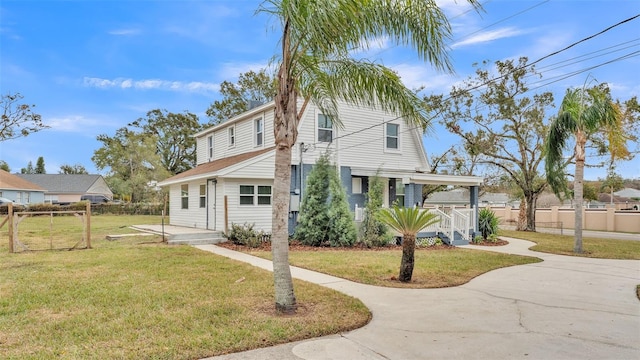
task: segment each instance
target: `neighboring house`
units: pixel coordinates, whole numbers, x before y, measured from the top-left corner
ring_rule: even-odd
[[[470,204],[470,196],[469,189],[457,188],[452,190],[435,192],[429,196],[424,202],[424,206],[464,206]],[[505,193],[491,193],[487,192],[479,196],[479,207],[490,206],[505,206],[511,204],[511,200],[509,195]]]
[[[621,190],[613,193],[615,194],[613,195],[620,197],[632,199],[636,199],[636,200],[640,199],[640,190],[639,190],[632,188],[625,188]]]
[[[25,205],[32,204],[43,203],[45,200],[45,189],[38,185],[15,175],[0,169],[0,197],[9,199],[16,203]]]
[[[445,184],[471,187],[477,203],[477,190],[482,181],[479,177],[430,174],[430,168],[424,148],[420,127],[409,125],[401,118],[375,109],[358,107],[342,103],[339,109],[339,115],[344,127],[340,129],[312,103],[307,106],[298,126],[298,139],[292,150],[291,202],[289,231],[293,233],[305,184],[305,180],[317,158],[324,152],[329,151],[333,162],[337,165],[352,211],[364,206],[368,185],[368,178],[377,174],[385,180],[384,203],[388,206],[396,201],[405,206],[422,205],[422,184]],[[275,156],[273,123],[274,102],[253,109],[194,135],[197,140],[197,167],[162,181],[157,185],[170,188],[170,224],[175,225],[225,231],[233,224],[254,223],[257,230],[271,231],[272,212],[272,192]]]
[[[44,202],[55,204],[68,204],[81,201],[88,196],[99,196],[109,200],[113,199],[113,193],[104,179],[101,175],[77,174],[15,174],[23,179],[31,182],[45,189]]]

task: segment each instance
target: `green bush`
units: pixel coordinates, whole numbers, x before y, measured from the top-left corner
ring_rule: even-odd
[[[388,227],[375,216],[382,209],[383,199],[384,185],[380,177],[376,176],[369,178],[369,184],[368,197],[365,206],[364,218],[360,227],[359,242],[368,247],[383,247],[393,242],[393,237],[388,230]]]
[[[479,230],[483,241],[495,241],[499,229],[498,228],[499,220],[495,213],[488,208],[480,209],[478,221],[479,223]]]
[[[252,224],[245,223],[241,225],[233,223],[232,222],[231,227],[229,234],[225,234],[226,238],[234,244],[246,246],[255,248],[260,246],[262,242],[269,238],[269,235],[262,231],[257,231],[252,228],[256,225]]]

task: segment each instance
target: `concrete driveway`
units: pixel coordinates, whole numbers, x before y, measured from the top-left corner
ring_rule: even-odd
[[[640,359],[640,303],[635,294],[636,285],[640,284],[640,261],[592,259],[539,253],[526,250],[534,243],[509,238],[510,245],[500,247],[488,247],[483,249],[540,257],[544,262],[500,269],[484,274],[459,287],[439,289],[398,289],[369,286],[293,267],[292,276],[337,290],[361,299],[373,313],[373,320],[363,328],[346,333],[212,358],[217,359],[494,359]],[[240,260],[270,270],[271,262],[212,245],[204,245],[197,248]]]

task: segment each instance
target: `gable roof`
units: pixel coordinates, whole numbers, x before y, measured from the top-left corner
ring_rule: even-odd
[[[267,153],[275,149],[275,147],[271,147],[251,152],[244,153],[224,158],[201,164],[192,169],[186,171],[169,178],[158,183],[159,186],[164,186],[172,184],[188,178],[197,179],[206,175],[213,175],[221,170],[246,161]]]
[[[614,195],[621,197],[632,198],[640,198],[640,190],[635,189],[631,188],[625,188],[619,191],[615,192],[614,191]]]
[[[36,191],[40,191],[44,192],[46,190],[38,185],[24,179],[16,175],[10,173],[1,169],[0,170],[0,189],[25,190]]]
[[[79,174],[15,174],[23,179],[36,184],[45,189],[50,193],[84,194],[98,181],[103,177],[101,175]]]

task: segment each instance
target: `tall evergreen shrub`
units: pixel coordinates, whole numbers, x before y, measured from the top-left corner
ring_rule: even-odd
[[[332,247],[345,246],[353,246],[357,238],[357,233],[352,212],[350,210],[349,204],[347,200],[346,190],[342,184],[338,174],[334,167],[330,174],[330,191],[329,216],[329,242]]]
[[[379,220],[377,214],[383,206],[383,198],[384,184],[381,178],[377,176],[369,178],[369,187],[367,195],[367,201],[365,205],[365,214],[360,229],[360,242],[369,247],[383,246],[389,243],[392,237],[388,230],[387,226]]]
[[[324,242],[328,241],[329,219],[329,207],[328,202],[329,198],[330,176],[331,167],[327,154],[320,157],[307,177],[307,182],[300,209],[299,220],[295,233],[295,238],[300,241],[305,245],[318,246]]]

